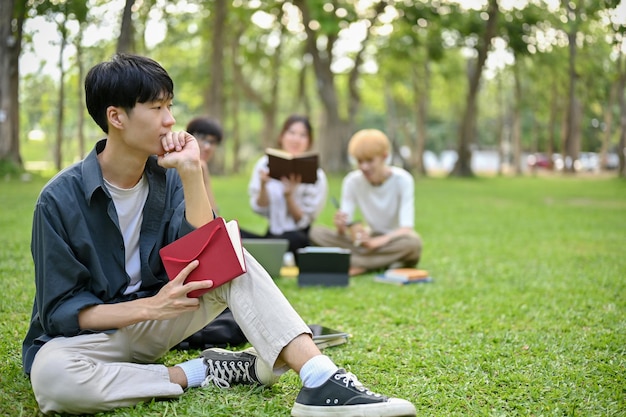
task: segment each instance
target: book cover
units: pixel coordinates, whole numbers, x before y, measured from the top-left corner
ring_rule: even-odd
[[[417,279],[423,279],[429,277],[429,273],[427,270],[412,268],[392,268],[394,269],[389,269],[384,272],[384,276],[389,278],[410,279],[408,280]]]
[[[317,180],[317,171],[319,164],[319,155],[315,152],[309,152],[296,156],[279,149],[267,148],[266,153],[268,159],[269,177],[279,179],[283,177],[288,177],[292,174],[300,175],[302,183],[315,183]]]
[[[217,218],[160,249],[159,253],[168,276],[170,280],[174,279],[182,269],[195,259],[199,260],[199,266],[189,274],[185,282],[205,280],[212,280],[214,285],[210,289],[198,290],[189,293],[188,297],[198,297],[206,292],[223,284],[245,273],[246,269],[238,224],[234,219],[226,223],[222,216]]]
[[[429,283],[433,281],[432,277],[429,276],[422,278],[409,279],[401,277],[388,277],[383,274],[379,274],[374,277],[374,281],[382,283],[398,285],[405,285],[425,283]]]

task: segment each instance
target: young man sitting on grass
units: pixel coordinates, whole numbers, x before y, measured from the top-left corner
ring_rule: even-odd
[[[247,273],[194,299],[187,296],[190,291],[212,288],[211,278],[185,284],[186,276],[199,265],[196,259],[169,281],[158,253],[163,246],[213,220],[212,209],[203,182],[199,144],[188,132],[172,132],[175,120],[172,114],[173,81],[157,62],[141,56],[121,54],[90,69],[85,81],[87,111],[107,135],[85,159],[60,173],[43,188],[35,207],[31,247],[34,261],[36,291],[30,327],[23,343],[23,365],[40,408],[43,413],[88,414],[124,407],[155,399],[181,396],[185,389],[210,384],[225,387],[235,384],[273,384],[279,372],[292,368],[304,383],[291,412],[293,416],[415,416],[415,408],[410,402],[379,395],[365,389],[353,375],[339,368],[314,345],[309,329],[265,271],[251,256],[246,255]],[[201,357],[169,367],[155,362],[171,348],[213,319],[228,306],[254,348],[238,353],[213,348],[202,352]]]
[[[310,232],[310,238],[313,243],[319,246],[347,248],[351,250],[350,267],[350,275],[358,275],[368,271],[395,266],[404,267],[415,267],[419,261],[423,242],[414,229],[414,180],[410,173],[401,168],[388,165],[387,160],[390,154],[390,144],[386,135],[377,129],[364,129],[354,134],[348,145],[348,152],[358,165],[358,169],[351,172],[343,179],[340,206],[334,216],[335,229],[317,225],[313,226]],[[354,221],[357,210],[361,213],[364,221]]]

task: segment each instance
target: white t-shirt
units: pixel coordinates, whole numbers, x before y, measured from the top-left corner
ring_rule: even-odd
[[[250,205],[253,211],[268,218],[270,232],[275,235],[280,235],[285,232],[307,228],[315,219],[323,208],[326,200],[328,187],[325,172],[319,167],[317,171],[317,182],[313,184],[300,184],[294,191],[293,198],[302,211],[303,217],[297,222],[288,212],[286,200],[284,196],[284,187],[281,181],[270,178],[266,184],[266,189],[269,200],[269,206],[261,207],[256,203],[261,189],[260,172],[267,169],[268,159],[265,154],[255,164],[249,184],[248,189]]]
[[[143,175],[141,179],[134,187],[127,189],[120,188],[105,180],[105,184],[114,202],[125,247],[125,267],[130,280],[129,285],[123,294],[129,294],[137,291],[141,285],[141,268],[139,244],[139,238],[143,215],[143,209],[148,195],[149,187],[147,179]]]
[[[380,185],[371,185],[360,170],[353,171],[346,175],[342,183],[341,210],[348,214],[348,222],[354,221],[357,208],[363,217],[363,221],[370,227],[373,233],[380,234],[388,233],[401,227],[414,228],[414,215],[415,211],[414,198],[414,180],[410,173],[399,167],[391,166],[391,175]]]

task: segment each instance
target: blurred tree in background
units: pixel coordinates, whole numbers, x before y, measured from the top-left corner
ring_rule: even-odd
[[[22,166],[25,161],[51,161],[56,170],[82,157],[103,134],[86,117],[82,87],[85,70],[119,51],[144,54],[158,60],[170,73],[176,84],[175,115],[179,129],[196,115],[207,114],[222,120],[227,138],[213,162],[212,173],[239,172],[245,162],[275,142],[280,122],[292,112],[311,116],[324,169],[333,173],[350,169],[345,146],[355,130],[369,126],[386,131],[394,144],[394,158],[417,175],[426,175],[425,154],[453,150],[457,156],[451,175],[474,176],[471,163],[474,150],[492,150],[500,154],[498,171],[522,174],[526,153],[562,154],[566,171],[573,171],[581,152],[598,152],[606,166],[609,153],[620,157],[619,175],[625,176],[626,119],[625,8],[617,0],[531,1],[377,0],[181,0],[62,0],[51,2],[36,0],[0,0],[0,161]],[[34,42],[43,35],[47,40],[45,57]]]

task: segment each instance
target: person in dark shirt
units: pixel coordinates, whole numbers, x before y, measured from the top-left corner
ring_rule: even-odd
[[[293,368],[304,384],[291,411],[293,416],[346,415],[377,416],[415,416],[415,408],[410,402],[379,395],[365,389],[355,376],[336,366],[328,356],[321,354],[312,339],[310,330],[258,262],[246,254],[247,273],[194,299],[187,296],[191,291],[212,288],[211,279],[184,283],[189,273],[199,265],[195,259],[170,281],[158,254],[160,248],[214,219],[212,209],[203,181],[199,146],[195,137],[185,131],[173,131],[175,120],[171,111],[174,88],[170,75],[156,61],[139,55],[117,54],[109,61],[98,64],[88,72],[85,82],[87,110],[106,135],[85,159],[59,173],[42,189],[34,210],[31,247],[34,263],[36,289],[30,326],[23,343],[23,365],[42,413],[90,414],[157,399],[181,396],[185,389],[210,384],[225,387],[235,384],[271,385],[280,373]],[[203,351],[200,357],[170,367],[157,362],[169,349],[213,320],[225,307],[229,307],[253,347],[238,353],[214,348]]]
[[[186,127],[186,131],[195,137],[200,147],[200,158],[203,162],[202,167],[203,179],[205,186],[213,211],[218,215],[218,208],[212,188],[211,183],[211,177],[209,169],[209,164],[213,157],[217,148],[221,143],[223,139],[223,130],[220,123],[214,118],[203,116],[199,116],[190,120]]]

